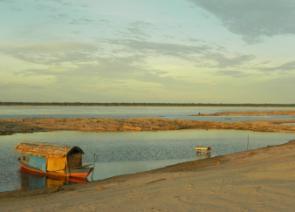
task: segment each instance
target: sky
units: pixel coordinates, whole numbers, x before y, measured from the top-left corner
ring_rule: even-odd
[[[294,91],[295,87],[295,0],[134,0],[0,0],[0,101],[80,102],[162,102],[185,103],[295,103]]]

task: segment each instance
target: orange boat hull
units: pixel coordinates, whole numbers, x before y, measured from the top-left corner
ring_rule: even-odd
[[[78,169],[74,170],[69,173],[68,173],[64,171],[56,172],[44,172],[40,170],[32,168],[24,164],[20,164],[20,169],[21,171],[26,173],[31,174],[42,176],[47,176],[51,178],[58,179],[62,179],[67,180],[73,182],[82,182],[87,180],[87,178],[89,175],[93,170],[93,168],[88,168]]]

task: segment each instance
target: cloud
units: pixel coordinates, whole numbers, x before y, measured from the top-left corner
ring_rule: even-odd
[[[143,72],[148,71],[141,67],[141,64],[144,64],[144,57],[138,56],[126,56],[124,57],[99,57],[95,58],[95,60],[89,63],[80,64],[76,64],[76,68],[72,68],[71,70],[71,74],[81,74],[81,73],[89,75],[98,75],[102,77],[109,78],[126,78],[133,77],[141,72]]]
[[[192,44],[186,43],[179,43],[157,42],[132,39],[103,40],[95,43],[66,42],[52,43],[33,43],[24,45],[14,44],[0,46],[0,52],[17,59],[33,64],[34,66],[21,67],[14,73],[18,76],[22,76],[27,77],[36,75],[41,76],[54,76],[59,83],[69,79],[79,78],[83,77],[85,81],[95,78],[114,80],[134,80],[144,82],[156,83],[164,87],[182,86],[190,83],[190,74],[195,74],[203,72],[202,75],[211,75],[233,77],[245,77],[248,70],[243,67],[246,63],[247,66],[256,58],[252,55],[231,53],[217,45],[213,46],[200,42]],[[204,85],[208,83],[205,79]],[[196,83],[202,83],[200,80]],[[167,65],[167,60],[170,61]]]
[[[58,81],[62,83],[71,79],[73,80],[77,79],[81,79],[80,85],[87,81],[88,82],[95,80],[100,81],[114,81],[115,84],[117,80],[125,82],[131,81],[141,83],[152,83],[164,87],[182,87],[185,85],[186,87],[190,85],[192,87],[196,85],[195,83],[191,83],[184,79],[181,79],[170,74],[169,75],[169,70],[164,70],[156,69],[150,66],[146,60],[145,56],[135,55],[137,56],[128,56],[106,57],[98,57],[93,61],[86,63],[76,63],[73,67],[65,68],[58,70],[54,67],[45,69],[30,69],[19,71],[18,75],[24,76],[45,75],[45,76],[50,75],[55,76]]]
[[[111,40],[108,42],[115,44],[120,45],[125,47],[124,51],[128,50],[133,52],[135,53],[149,55],[161,55],[177,57],[185,59],[191,59],[191,56],[203,54],[212,48],[208,46],[203,44],[199,45],[190,45],[173,43],[157,42],[139,40],[125,39],[118,40],[120,39],[117,40]]]
[[[94,20],[89,18],[83,17],[79,18],[72,18],[72,20],[70,20],[69,24],[76,25],[78,25],[85,26],[85,25],[94,23]]]
[[[294,23],[295,17],[295,1],[291,0],[221,0],[189,0],[192,2],[213,14],[222,21],[225,27],[232,32],[241,35],[246,42],[253,42],[258,40],[264,36],[272,36],[284,34],[295,34],[295,27]]]
[[[216,74],[223,76],[238,78],[244,77],[249,75],[242,71],[233,70],[235,71],[231,70],[220,70],[222,71],[218,71]]]
[[[143,21],[137,21],[130,23],[126,30],[128,31],[122,33],[122,35],[126,36],[130,38],[139,39],[139,40],[148,38],[149,37],[150,37],[147,32],[147,30],[151,28],[153,25],[150,23]]]
[[[121,63],[120,58],[129,63],[133,62],[142,63],[145,57],[159,57],[163,56],[174,57],[196,63],[203,61],[210,61],[220,68],[237,66],[250,61],[256,58],[252,55],[234,54],[225,54],[226,50],[220,50],[220,47],[216,46],[211,46],[201,43],[192,45],[186,44],[159,42],[131,39],[118,39],[112,40],[101,41],[97,43],[62,42],[58,43],[36,43],[24,45],[8,45],[0,46],[0,52],[25,61],[38,64],[51,65],[56,65],[68,62],[71,63],[78,63],[83,62],[87,63],[92,62],[99,62],[106,69],[114,71],[123,67],[114,65]],[[104,48],[108,48],[108,52],[104,52]]]
[[[287,62],[283,64],[276,66],[270,67],[266,67],[260,68],[260,70],[265,71],[281,72],[288,72],[295,71],[295,61],[290,61],[288,62]]]
[[[125,57],[109,57],[97,58],[95,63],[85,64],[78,64],[75,69],[71,69],[70,74],[72,76],[82,75],[81,74],[94,77],[99,77],[104,79],[113,80],[135,80],[140,82],[151,83],[156,83],[160,85],[165,85],[173,82],[177,84],[181,81],[170,76],[166,76],[166,72],[162,70],[158,70],[150,67],[146,62],[144,56],[127,56]]]
[[[134,56],[99,57],[87,62],[79,63],[75,63],[68,67],[55,66],[51,66],[47,68],[37,68],[21,70],[15,72],[15,76],[21,76],[28,77],[37,75],[42,76],[42,75],[46,76],[51,75],[61,80],[71,78],[81,78],[81,77],[90,79],[98,77],[102,79],[115,80],[115,79],[126,80],[132,79],[147,82],[153,82],[162,83],[166,80],[167,81],[174,79],[171,77],[165,77],[165,72],[160,70],[156,70],[148,67],[145,61],[145,57],[136,55]]]
[[[144,41],[127,39],[125,40],[116,40],[108,41],[114,44],[121,45],[125,47],[121,51],[132,52],[142,55],[151,56],[167,56],[179,58],[192,62],[199,66],[204,63],[209,67],[225,68],[232,67],[236,67],[242,65],[251,61],[255,59],[255,55],[243,54],[235,54],[225,53],[228,51],[223,48],[220,51],[220,46],[211,46],[201,43],[192,45],[186,44],[182,44],[159,42]]]
[[[46,43],[22,45],[8,45],[0,46],[0,52],[25,61],[37,64],[48,64],[46,65],[58,64],[66,62],[77,62],[90,61],[97,49],[97,48],[91,44],[82,43],[74,42],[62,42],[60,43]]]
[[[239,55],[231,56],[231,57],[224,55],[226,54],[210,52],[205,57],[215,62],[219,68],[223,68],[234,67],[247,63],[255,59],[255,56],[253,55]]]
[[[48,74],[44,74],[40,75],[37,74],[24,76],[25,75],[19,75],[11,73],[4,73],[0,72],[0,88],[7,90],[7,88],[17,87],[28,88],[40,88],[47,87],[54,84],[56,80],[56,77],[52,75]]]

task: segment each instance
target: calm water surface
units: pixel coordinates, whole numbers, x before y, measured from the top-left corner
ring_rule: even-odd
[[[0,118],[15,118],[38,117],[57,117],[61,118],[80,117],[116,118],[148,117],[161,117],[179,119],[205,120],[212,121],[230,121],[257,120],[283,119],[295,119],[295,116],[244,116],[208,117],[203,117],[191,116],[192,114],[205,113],[210,113],[230,111],[238,111],[283,110],[294,110],[295,108],[289,107],[278,108],[272,107],[156,107],[144,106],[146,107],[138,106],[115,106],[117,107],[109,106],[0,106]]]
[[[25,190],[39,188],[57,186],[60,182],[44,178],[21,174],[18,170],[17,155],[14,149],[17,143],[24,141],[37,141],[80,146],[86,153],[84,157],[85,161],[92,162],[94,159],[93,154],[97,155],[95,163],[96,165],[92,179],[97,180],[107,178],[112,176],[138,172],[166,166],[180,162],[198,159],[194,151],[195,145],[207,145],[212,146],[213,150],[212,155],[219,155],[246,150],[248,135],[250,139],[249,149],[270,145],[284,143],[294,138],[295,134],[269,133],[261,133],[244,131],[204,130],[183,130],[181,131],[141,132],[92,133],[78,132],[53,132],[26,134],[18,134],[6,136],[0,136],[0,164],[1,168],[0,175],[0,191],[16,190],[21,189]]]

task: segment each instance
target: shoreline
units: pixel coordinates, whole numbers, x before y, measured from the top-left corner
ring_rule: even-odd
[[[0,119],[0,135],[11,135],[17,133],[49,132],[54,131],[71,131],[94,132],[115,132],[132,131],[136,132],[145,131],[165,131],[172,130],[195,129],[199,129],[208,130],[212,129],[233,130],[246,130],[258,132],[286,132],[291,133],[295,132],[295,120],[282,120],[260,121],[227,122],[200,121],[190,120],[171,119],[161,118],[140,118],[118,119],[94,118],[34,118],[16,119],[10,118],[12,119]]]
[[[284,144],[220,156],[172,165],[162,168],[145,172],[114,177],[104,180],[81,185],[72,185],[55,190],[40,191],[33,193],[26,193],[12,192],[0,193],[0,209],[7,210],[38,210],[49,211],[61,209],[71,210],[75,209],[84,211],[93,210],[116,211],[148,210],[155,209],[164,211],[193,209],[202,210],[216,209],[231,210],[241,210],[257,208],[264,210],[284,210],[293,208],[295,204],[293,200],[294,196],[295,183],[293,177],[295,173],[295,140]]]
[[[284,110],[282,111],[232,111],[224,112],[208,113],[200,114],[194,114],[191,116],[267,116],[278,115],[291,116],[289,115],[295,116],[295,110]]]

